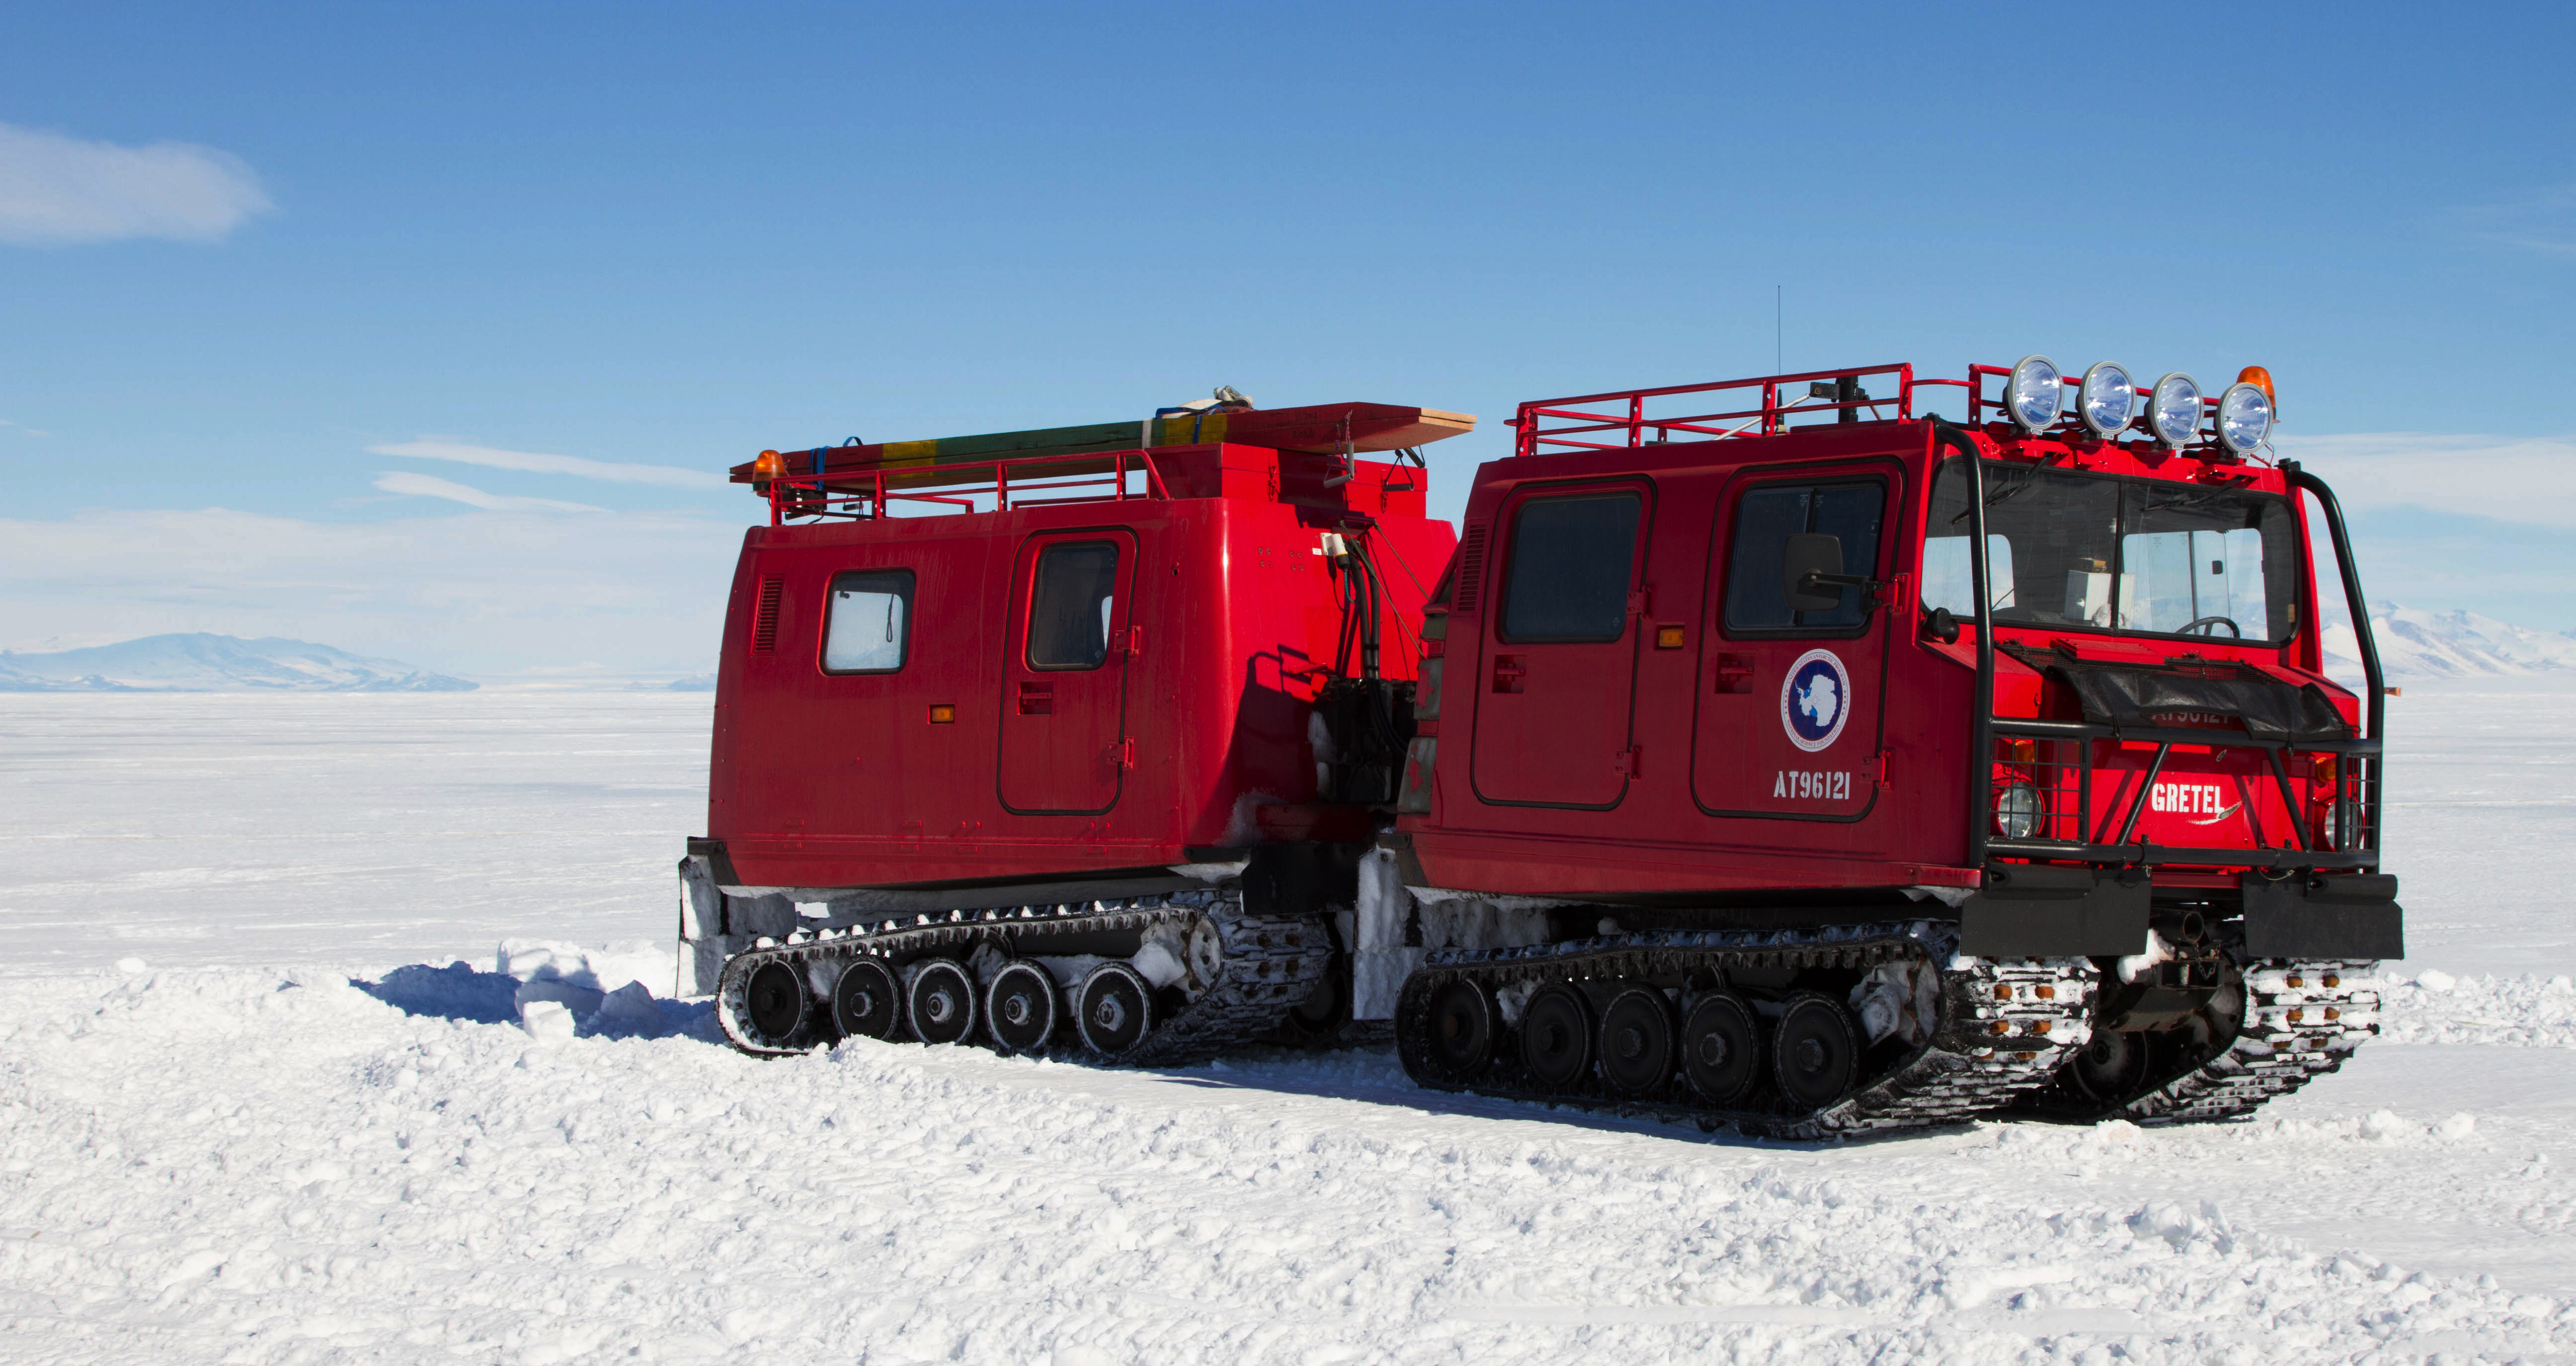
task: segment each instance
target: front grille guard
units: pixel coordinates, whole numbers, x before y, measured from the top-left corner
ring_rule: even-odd
[[[2314,495],[2327,521],[2366,679],[2365,732],[2354,740],[2292,744],[2200,729],[2115,727],[2089,723],[1997,717],[1994,713],[1996,666],[1982,455],[1967,432],[1935,416],[1931,439],[1961,455],[1968,478],[1969,556],[1975,604],[1976,676],[1968,753],[1984,760],[1969,764],[1968,864],[1982,869],[1993,857],[2082,862],[2118,867],[2168,865],[2348,871],[2377,869],[2381,836],[2384,678],[2344,519],[2331,488],[2290,460],[2279,462],[2290,485]],[[2263,750],[2291,829],[2269,838],[2274,848],[2210,848],[2152,845],[2132,839],[2157,777],[2176,746]],[[2158,747],[2149,769],[2107,840],[2094,810],[2092,749],[2102,740],[2154,742]],[[2335,848],[2321,848],[2288,779],[2288,762],[2294,755],[2336,755]],[[2060,838],[2005,838],[1995,831],[1998,769],[2009,782],[2018,763],[2039,791],[2041,830]],[[2027,764],[2018,758],[2021,745],[2030,746]]]

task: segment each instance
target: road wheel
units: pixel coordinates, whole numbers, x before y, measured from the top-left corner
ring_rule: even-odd
[[[1774,1031],[1773,1064],[1781,1092],[1801,1111],[1821,1110],[1850,1092],[1857,1080],[1861,1047],[1858,1027],[1845,1005],[1821,994],[1803,993],[1790,1000]]]
[[[1592,1056],[1591,1013],[1581,993],[1569,984],[1559,983],[1540,988],[1528,1001],[1519,1024],[1522,1059],[1533,1077],[1545,1088],[1564,1091],[1573,1089],[1586,1072]]]

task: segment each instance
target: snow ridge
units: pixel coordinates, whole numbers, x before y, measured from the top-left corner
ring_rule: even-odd
[[[282,638],[243,639],[225,635],[190,633],[151,636],[109,645],[52,652],[0,651],[0,692],[131,691],[164,692],[255,691],[410,692],[456,692],[476,690],[476,683],[399,661],[353,654],[330,646]]]

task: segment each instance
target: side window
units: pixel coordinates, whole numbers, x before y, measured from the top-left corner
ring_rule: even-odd
[[[1531,499],[1521,504],[1513,519],[1500,634],[1507,642],[1602,642],[1618,640],[1624,633],[1642,504],[1637,492],[1617,492]]]
[[[1112,541],[1052,543],[1041,552],[1035,570],[1029,614],[1027,664],[1036,670],[1084,670],[1100,668],[1107,660],[1119,551]]]
[[[1748,490],[1738,502],[1728,561],[1724,624],[1730,633],[1833,631],[1859,627],[1867,619],[1860,588],[1841,587],[1842,604],[1830,610],[1791,611],[1786,601],[1783,570],[1789,537],[1805,533],[1831,534],[1840,540],[1844,574],[1875,578],[1885,491],[1883,483],[1873,481],[1830,484],[1767,484]]]
[[[822,667],[827,673],[884,673],[902,669],[906,658],[910,609],[916,576],[908,569],[840,573],[831,580]]]

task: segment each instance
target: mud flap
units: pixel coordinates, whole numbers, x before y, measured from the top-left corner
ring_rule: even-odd
[[[2250,872],[2242,881],[2247,952],[2258,958],[2389,960],[2403,958],[2402,909],[2396,901],[2397,877],[2385,874],[2307,875],[2272,881]]]
[[[2143,873],[2038,865],[1989,866],[1983,887],[1961,906],[1961,952],[1987,958],[2015,957],[2119,956],[2139,954],[2147,943],[2152,883]]]

